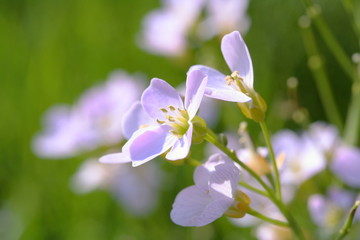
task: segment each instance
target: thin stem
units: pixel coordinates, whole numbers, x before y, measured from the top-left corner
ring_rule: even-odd
[[[357,64],[357,67],[355,75],[355,81],[353,84],[352,89],[352,93],[350,103],[348,110],[345,124],[344,135],[344,140],[347,144],[355,146],[356,145],[358,141],[359,134],[360,125],[359,127],[360,121],[360,64]]]
[[[270,135],[268,130],[267,125],[265,121],[260,121],[262,122],[259,122],[266,143],[269,150],[270,156],[271,161],[275,177],[275,191],[278,198],[279,199],[281,200],[282,198],[281,193],[281,189],[280,178],[278,169],[275,156],[271,142],[270,137]]]
[[[258,212],[251,208],[250,208],[247,213],[248,213],[248,214],[263,220],[279,226],[288,227],[289,227],[289,224],[285,222],[268,217]]]
[[[345,52],[333,34],[328,27],[328,26],[324,20],[322,15],[320,6],[313,3],[312,0],[302,0],[307,9],[307,14],[313,21],[318,30],[322,37],[325,43],[331,51],[335,58],[343,69],[345,73],[349,76],[352,81],[353,79],[353,75],[352,64],[350,59]]]
[[[341,130],[343,129],[343,125],[340,114],[336,105],[335,99],[331,90],[329,82],[328,77],[324,68],[324,64],[319,52],[313,33],[310,27],[310,20],[305,16],[300,19],[300,25],[302,28],[302,34],[305,46],[306,51],[308,56],[308,64],[310,69],[312,73],[320,95],[320,98],[323,104],[326,115],[330,122],[335,125]]]
[[[239,185],[240,185],[250,190],[266,197],[270,198],[268,193],[264,191],[252,186],[245,182],[241,181],[240,183],[239,181]]]
[[[354,216],[358,207],[360,206],[360,201],[356,201],[352,208],[351,209],[347,218],[342,228],[340,229],[338,237],[337,236],[336,240],[340,240],[344,238],[350,231]]]

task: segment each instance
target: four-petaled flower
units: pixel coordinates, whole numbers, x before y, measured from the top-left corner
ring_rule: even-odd
[[[212,68],[207,66],[199,65],[192,66],[189,71],[192,71],[196,69],[203,71],[208,77],[208,82],[205,93],[206,96],[222,100],[234,102],[247,102],[251,100],[251,92],[253,88],[253,72],[252,61],[246,45],[238,31],[235,31],[224,36],[221,43],[221,49],[224,57],[232,73],[227,76]]]
[[[185,100],[183,101],[178,92],[165,81],[156,78],[152,79],[150,86],[144,91],[141,99],[141,103],[144,111],[155,124],[141,128],[134,132],[128,142],[123,147],[122,152],[131,159],[133,166],[138,166],[166,152],[166,158],[169,160],[176,160],[185,158],[188,155],[192,139],[193,129],[193,121],[199,108],[201,101],[203,97],[207,80],[207,76],[200,71],[196,70],[189,73],[187,77],[186,86]],[[116,155],[112,154],[108,159],[101,159],[105,162],[115,162]]]
[[[251,201],[245,194],[237,189],[238,182],[240,178],[240,171],[233,161],[223,154],[218,153],[211,156],[206,163],[196,168],[194,175],[194,179],[195,185],[183,189],[176,197],[171,214],[171,218],[174,223],[183,226],[203,226],[212,222],[225,214],[231,217],[243,217],[249,208],[249,205]]]

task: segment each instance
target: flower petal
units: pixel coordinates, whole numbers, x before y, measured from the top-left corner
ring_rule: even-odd
[[[122,127],[124,135],[127,139],[130,139],[133,133],[139,129],[142,125],[151,125],[155,124],[155,121],[144,111],[140,101],[136,101],[125,114],[123,118],[123,123]]]
[[[189,114],[190,119],[192,119],[196,114],[198,110],[204,94],[206,85],[207,85],[207,77],[202,71],[198,70],[193,70],[195,71],[188,72],[186,84],[185,103],[185,107],[187,110]]]
[[[133,163],[139,161],[140,164],[144,163],[154,158],[167,151],[171,147],[173,146],[177,139],[174,135],[168,131],[172,128],[166,125],[159,126],[154,126],[143,129],[137,130],[142,132],[137,136],[135,136],[132,142],[129,147],[129,153],[131,160],[132,158]],[[135,131],[134,135],[138,133]]]
[[[192,135],[193,130],[193,126],[194,125],[190,124],[189,128],[186,134],[181,138],[177,139],[177,140],[174,144],[171,150],[167,153],[166,158],[169,160],[177,160],[185,158],[189,154],[189,150],[191,145]]]
[[[252,61],[248,50],[246,45],[238,31],[235,31],[231,33],[224,36],[222,40],[221,47],[222,52],[225,59],[231,71],[238,71],[245,82],[249,87],[253,87],[253,72]]]
[[[225,80],[226,76],[218,71],[212,68],[206,66],[200,65],[195,65],[190,68],[189,72],[195,70],[200,70],[205,74],[208,76],[208,80],[207,85],[205,91],[205,96],[226,101],[237,102],[246,102],[251,100],[251,98],[247,96],[243,93],[226,84]]]
[[[148,113],[152,118],[157,119],[164,119],[164,113],[159,109],[163,108],[167,108],[168,106],[172,106],[176,108],[184,109],[183,103],[181,98],[178,92],[171,86],[166,82],[160,79],[154,78],[151,82],[149,87],[144,91],[141,99],[142,105],[146,113]]]
[[[190,187],[183,189],[177,196],[173,205],[173,208],[171,212],[171,218],[173,222],[179,225],[184,226],[197,226],[197,227],[206,225],[221,217],[228,208],[228,206],[222,201],[213,201],[207,193],[194,186],[190,186]]]
[[[347,184],[351,186],[356,188],[360,187],[360,149],[352,147],[340,147],[336,150],[331,167],[332,171]]]
[[[111,164],[126,163],[131,162],[131,160],[129,156],[129,154],[121,152],[120,153],[116,153],[108,154],[104,156],[102,156],[99,160],[99,162],[104,163]]]

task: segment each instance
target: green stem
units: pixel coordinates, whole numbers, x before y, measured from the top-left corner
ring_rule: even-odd
[[[247,213],[248,213],[248,214],[263,220],[279,226],[289,227],[289,224],[285,222],[268,217],[258,212],[251,208],[250,208]]]
[[[266,197],[270,198],[268,193],[264,191],[252,186],[245,182],[242,181],[238,183],[240,184],[240,185],[250,190]]]
[[[313,3],[312,0],[302,0],[307,9],[307,14],[313,21],[318,30],[322,37],[325,43],[331,51],[335,58],[343,69],[346,74],[353,80],[353,75],[352,64],[350,59],[345,52],[337,40],[328,27],[322,16],[320,6]]]
[[[350,145],[356,146],[357,142],[358,142],[359,132],[360,126],[359,128],[360,120],[360,64],[358,64],[357,71],[355,74],[355,81],[353,84],[352,89],[352,93],[350,103],[348,110],[345,124],[344,135],[344,142]]]
[[[360,201],[356,201],[352,208],[351,209],[347,218],[342,228],[340,229],[338,237],[337,236],[336,240],[340,240],[344,238],[350,231],[354,216],[358,207],[360,206]]]
[[[328,77],[324,68],[324,64],[319,52],[313,33],[310,27],[310,20],[305,16],[300,19],[300,25],[303,29],[302,34],[305,46],[306,51],[308,56],[308,64],[310,69],[312,73],[320,95],[320,98],[323,104],[327,117],[331,123],[337,126],[341,130],[343,129],[343,125],[340,114],[336,105],[335,99],[332,93],[329,82]]]
[[[268,130],[267,125],[265,121],[260,121],[262,122],[259,122],[266,143],[269,150],[271,162],[275,177],[275,191],[278,199],[282,199],[281,193],[281,189],[280,178],[278,169],[275,156],[271,142],[270,137],[269,131]]]
[[[222,144],[218,139],[215,133],[213,133],[209,128],[205,137],[205,140],[216,146],[218,148],[230,158],[237,163],[246,171],[259,182],[268,194],[269,199],[273,201],[274,203],[283,214],[288,221],[289,226],[290,226],[297,237],[298,239],[303,240],[305,239],[303,234],[300,228],[290,212],[288,210],[282,201],[278,199],[272,189],[269,187],[267,185],[253,170],[249,168],[246,164],[239,160],[235,153]]]

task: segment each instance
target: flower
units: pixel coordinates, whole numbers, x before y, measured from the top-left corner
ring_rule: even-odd
[[[194,175],[194,179],[195,185],[183,189],[176,197],[171,214],[171,218],[174,223],[183,226],[203,226],[210,223],[219,218],[224,214],[226,214],[232,217],[243,217],[249,208],[249,205],[251,201],[246,195],[237,189],[238,182],[240,177],[240,171],[233,161],[223,154],[218,153],[211,156],[206,163],[196,168]]]
[[[124,210],[136,216],[144,216],[150,213],[155,207],[157,203],[159,191],[161,187],[161,183],[163,179],[163,173],[155,162],[137,168],[133,168],[129,165],[125,164],[113,166],[102,164],[94,159],[90,159],[83,163],[73,177],[71,184],[73,190],[80,195],[97,189],[104,189],[112,193],[123,207]]]
[[[355,147],[341,146],[335,150],[333,159],[330,167],[333,173],[343,180],[348,185],[356,188],[360,188],[360,174],[359,176],[360,168],[360,149]]]
[[[100,146],[112,146],[121,142],[124,138],[124,134],[122,128],[122,119],[124,114],[134,101],[140,97],[142,86],[142,78],[136,75],[132,76],[122,71],[116,71],[110,75],[109,79],[104,84],[100,84],[86,91],[73,106],[62,105],[58,105],[50,109],[45,116],[45,127],[43,131],[35,136],[32,143],[34,152],[41,157],[50,158],[63,158],[72,157],[79,153],[95,149]]]
[[[327,240],[333,233],[333,229],[337,229],[343,224],[342,220],[346,217],[347,214],[358,197],[353,192],[339,188],[334,186],[330,186],[326,195],[316,194],[311,195],[308,200],[308,207],[310,215],[314,223],[318,225],[322,230],[318,233],[321,235],[326,235]],[[360,215],[357,210],[354,220],[358,221],[360,219]]]
[[[187,44],[187,35],[190,29],[200,14],[204,0],[185,0],[181,1],[175,0],[164,0],[164,7],[151,12],[143,19],[143,28],[139,43],[142,48],[156,54],[167,56],[178,56],[182,54],[186,48]]]
[[[253,69],[250,55],[246,45],[238,31],[235,31],[222,37],[221,49],[224,57],[232,73],[229,77],[212,68],[202,65],[191,66],[190,71],[197,69],[203,71],[208,77],[208,82],[205,93],[206,96],[222,100],[234,102],[246,102],[251,100],[247,93],[253,88]]]
[[[176,160],[185,158],[188,154],[192,140],[193,130],[193,124],[202,99],[207,81],[207,76],[200,71],[191,71],[187,77],[185,99],[184,103],[177,91],[165,81],[156,78],[152,79],[150,86],[144,91],[141,100],[141,104],[145,112],[150,120],[156,123],[139,129],[133,133],[129,140],[122,149],[122,153],[114,154],[102,159],[102,161],[115,162],[117,157],[129,157],[134,166],[138,166],[166,152],[166,158],[169,160]],[[132,129],[139,127],[135,125]]]
[[[247,0],[208,0],[206,7],[206,11],[207,9],[205,20],[201,24],[199,28],[199,33],[204,39],[208,39],[213,37],[216,35],[221,35],[230,31],[234,29],[238,29],[242,33],[246,33],[250,26],[250,22],[249,18],[246,13],[248,7],[249,1]]]

